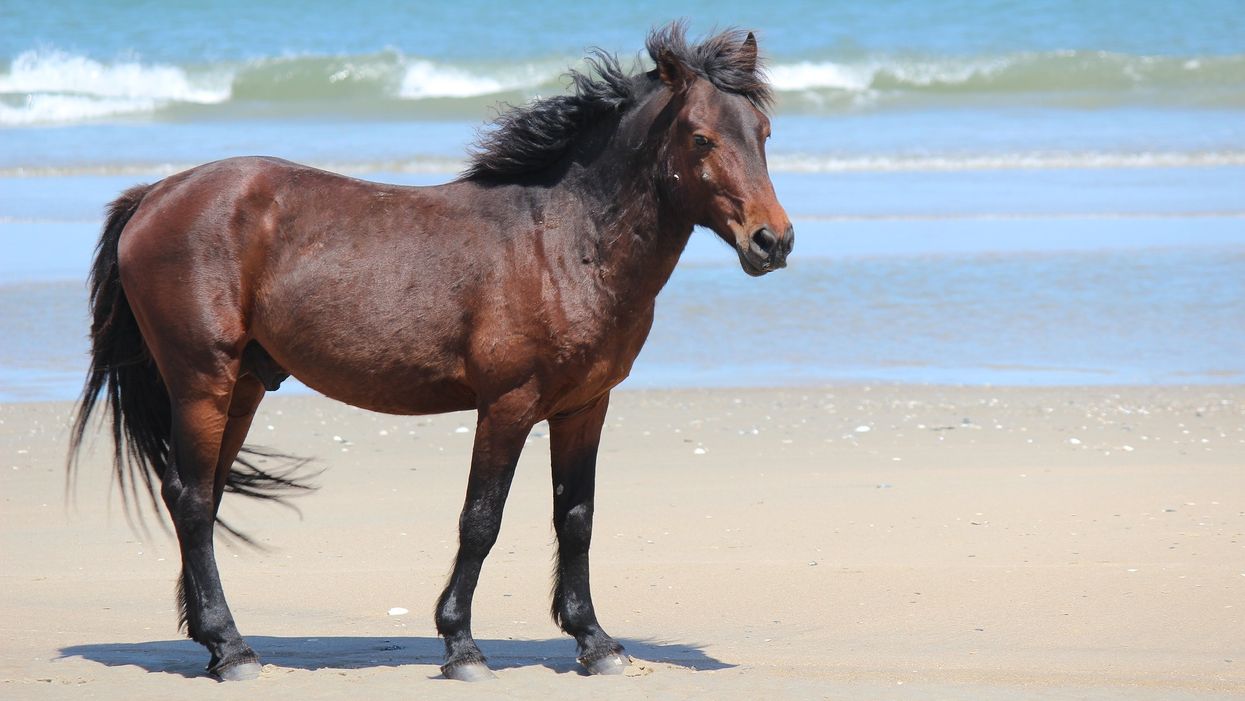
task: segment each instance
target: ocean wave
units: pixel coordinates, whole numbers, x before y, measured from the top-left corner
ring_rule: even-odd
[[[21,53],[0,76],[0,125],[20,125],[84,121],[113,116],[151,115],[164,111],[177,116],[179,108],[214,108],[227,115],[231,107],[262,104],[271,106],[259,114],[278,115],[304,111],[307,102],[338,106],[351,112],[382,115],[403,111],[400,106],[430,100],[481,98],[512,98],[521,101],[542,92],[559,92],[564,88],[559,78],[567,65],[562,60],[501,66],[463,66],[436,62],[391,51],[355,56],[284,56],[202,66],[176,66],[127,60],[107,63],[57,50],[40,50]],[[472,104],[468,112],[479,114],[485,105]],[[242,107],[243,113],[255,114],[255,109]]]
[[[772,86],[781,92],[795,92],[809,90],[837,90],[849,92],[863,92],[886,89],[921,89],[939,86],[967,86],[974,82],[980,83],[1019,63],[1019,59],[956,59],[914,60],[876,59],[848,62],[824,61],[819,62],[809,61],[775,65],[769,70]]]
[[[851,92],[880,91],[1038,92],[1073,90],[1113,90],[1145,88],[1245,87],[1245,56],[1182,57],[1166,56],[1140,56],[1098,51],[1055,51],[1042,53],[1021,53],[995,57],[873,58],[850,61],[805,61],[775,64],[769,71],[773,86],[780,91],[839,90]]]
[[[242,116],[277,117],[339,111],[360,116],[412,118],[479,118],[498,102],[521,102],[541,94],[556,94],[565,90],[564,72],[579,59],[557,56],[523,62],[443,62],[390,50],[357,56],[290,55],[202,65],[172,65],[128,59],[106,62],[53,49],[21,52],[0,75],[0,125],[60,123],[115,117],[160,115],[172,119]],[[1033,98],[1048,102],[1053,92],[1076,97],[1052,102],[1066,107],[1140,103],[1245,107],[1245,55],[1190,57],[1132,55],[1092,51],[1059,51],[978,57],[866,57],[847,60],[790,60],[773,62],[768,72],[779,95],[778,111],[827,112],[861,107],[917,106],[930,99],[984,97],[1005,103]]]
[[[432,97],[446,97],[457,98],[474,97],[555,86],[559,70],[532,65],[521,66],[509,71],[501,71],[493,75],[483,74],[422,60],[415,60],[406,66],[398,96],[408,99],[420,99]]]
[[[34,50],[24,52],[11,61],[7,71],[0,76],[0,124],[24,124],[75,121],[117,115],[149,113],[174,102],[208,104],[226,102],[230,97],[230,76],[217,70],[193,76],[181,67],[161,64],[146,64],[136,61],[123,61],[107,64],[85,57],[56,50]]]
[[[559,68],[538,64],[522,64],[515,66],[461,66],[406,56],[394,50],[374,54],[355,56],[295,56],[258,60],[233,68],[232,98],[236,100],[305,102],[348,98],[365,101],[413,101],[442,98],[472,98],[547,87],[557,88]]]
[[[148,98],[105,98],[74,95],[34,94],[28,96],[19,107],[0,103],[0,125],[22,125],[76,122],[113,116],[153,112],[157,107],[158,101]]]
[[[38,94],[72,94],[111,98],[132,98],[161,99],[208,103],[224,101],[229,97],[228,75],[202,76],[192,79],[183,68],[161,64],[145,65],[135,60],[106,64],[84,57],[56,50],[31,51],[19,54],[10,64],[7,73],[0,75],[0,92]]]

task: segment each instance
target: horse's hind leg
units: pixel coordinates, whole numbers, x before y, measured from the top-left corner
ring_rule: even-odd
[[[221,358],[215,374],[176,373],[177,381],[168,382],[173,411],[172,420],[171,463],[163,481],[162,494],[173,520],[181,549],[183,567],[179,590],[183,621],[189,637],[207,647],[212,656],[207,670],[225,680],[254,678],[260,670],[257,656],[240,635],[226,601],[215,560],[213,537],[216,513],[229,468],[245,434],[254,406],[247,408],[246,383],[239,386],[244,423],[232,423],[229,416],[236,392],[234,387],[238,369],[238,360]]]
[[[596,458],[608,401],[608,394],[586,409],[566,417],[555,417],[550,420],[550,442],[554,496],[554,526],[558,538],[557,561],[553,591],[552,616],[566,632],[576,638],[579,653],[578,658],[590,674],[622,674],[629,663],[623,648],[600,627],[594,610],[589,585],[589,551],[592,530]]]

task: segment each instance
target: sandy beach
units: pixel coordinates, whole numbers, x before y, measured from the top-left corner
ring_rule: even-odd
[[[626,678],[584,678],[574,661],[574,645],[547,617],[552,535],[545,427],[537,426],[519,469],[499,541],[485,567],[475,605],[475,632],[499,679],[478,686],[443,680],[431,611],[451,561],[474,421],[470,414],[407,418],[372,414],[316,397],[270,397],[261,408],[251,442],[315,458],[320,490],[296,502],[302,514],[227,498],[224,515],[268,548],[219,547],[221,571],[240,627],[267,664],[259,681],[221,686],[201,673],[207,655],[176,632],[172,592],[179,558],[173,538],[149,517],[150,535],[135,535],[109,485],[107,441],[100,437],[85,460],[74,500],[65,505],[63,464],[69,403],[1,404],[0,611],[0,696],[7,698],[341,698],[360,694],[436,698],[599,698],[1190,699],[1241,698],[1245,681],[1245,388],[948,388],[895,385],[793,389],[618,392],[605,430],[593,554],[594,597],[603,624],[635,658]]]

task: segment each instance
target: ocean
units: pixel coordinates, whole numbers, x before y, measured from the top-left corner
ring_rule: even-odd
[[[983,384],[1167,384],[1245,382],[1245,13],[1238,1],[1110,2],[963,0],[940,2],[596,3],[192,2],[2,2],[0,9],[0,192],[0,402],[75,397],[86,366],[85,274],[107,202],[126,187],[224,156],[271,154],[371,179],[412,184],[444,182],[460,171],[471,139],[501,108],[565,90],[564,72],[597,47],[637,66],[648,29],[684,17],[695,35],[732,25],[755,29],[778,96],[768,154],[774,184],[799,233],[790,269],[756,281],[743,275],[729,250],[700,230],[659,303],[655,329],[627,387],[716,386],[859,382]],[[773,296],[785,311],[761,324],[733,312]]]

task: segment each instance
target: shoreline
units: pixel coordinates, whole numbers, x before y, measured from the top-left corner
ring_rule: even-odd
[[[99,698],[165,698],[178,695],[344,696],[360,689],[434,697],[544,698],[582,693],[609,698],[660,697],[1050,698],[1209,699],[1245,694],[1245,591],[1245,385],[997,388],[860,383],[798,388],[616,391],[602,439],[593,554],[594,597],[602,623],[636,658],[628,679],[586,679],[575,674],[574,644],[547,619],[550,544],[547,430],[538,424],[521,459],[499,541],[484,568],[475,608],[475,633],[501,679],[480,687],[437,680],[441,648],[429,615],[452,558],[474,422],[471,412],[413,418],[374,414],[314,396],[271,397],[260,406],[251,442],[317,459],[319,492],[294,500],[302,515],[227,497],[222,515],[270,549],[262,552],[222,544],[217,550],[223,578],[238,624],[268,665],[258,682],[220,687],[200,675],[207,653],[176,634],[171,592],[179,558],[174,541],[149,518],[150,536],[132,533],[109,486],[108,442],[100,432],[83,460],[75,501],[63,507],[66,402],[0,403],[0,435],[10,464],[0,466],[1,609],[12,633],[0,646],[0,690],[25,698],[62,698],[70,689]]]

